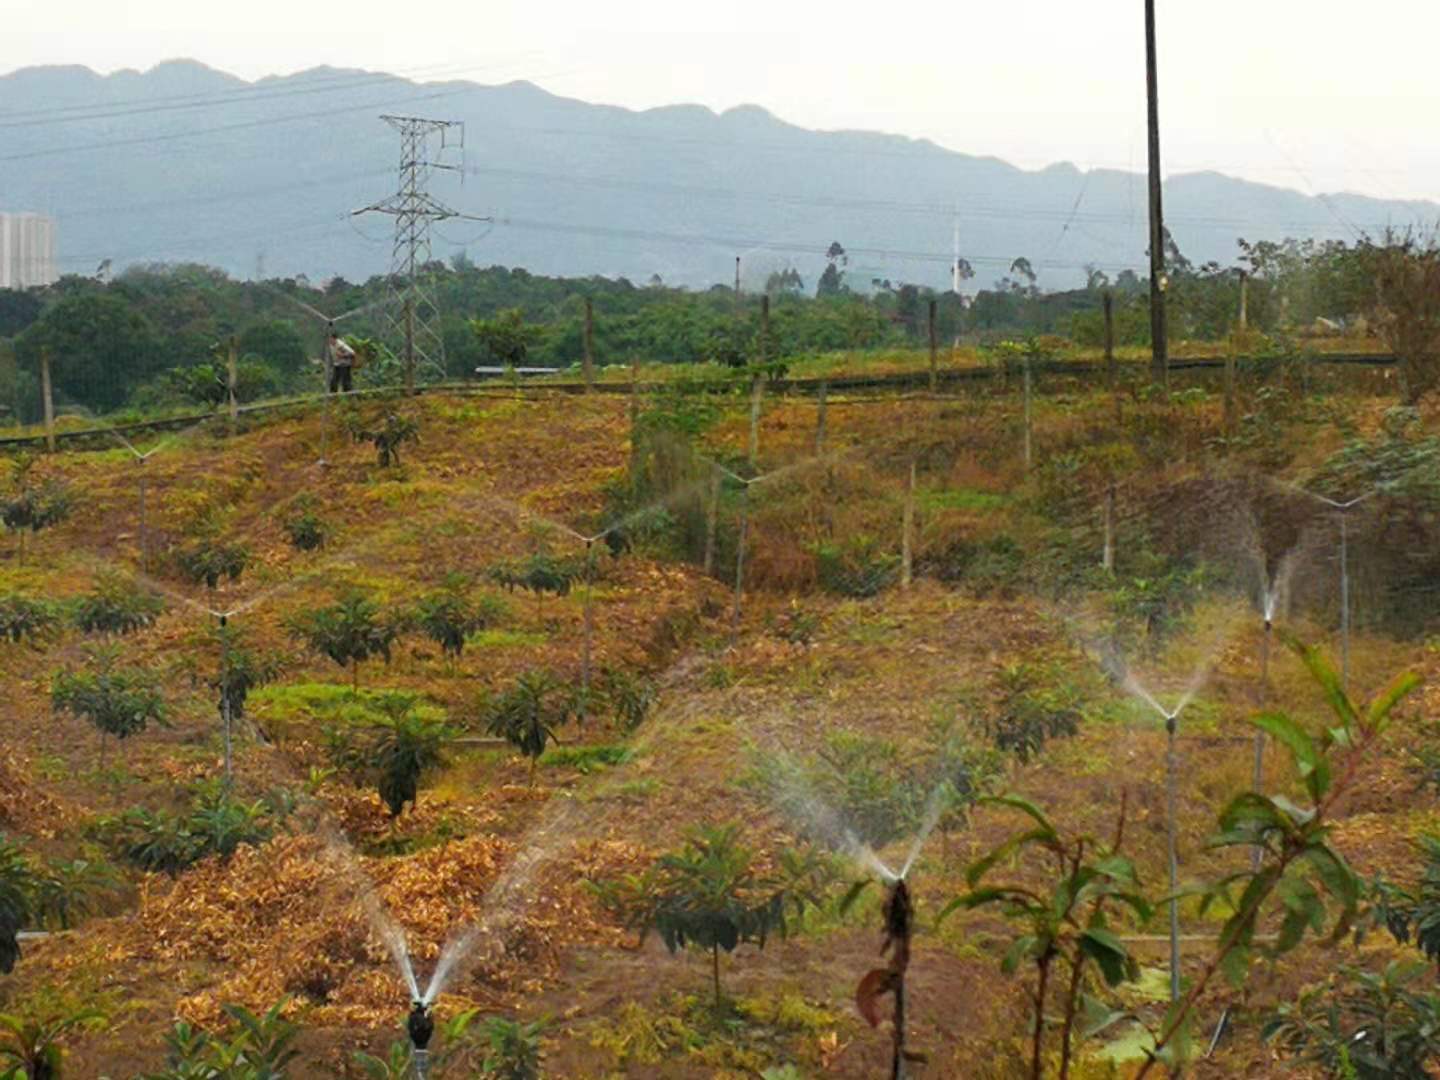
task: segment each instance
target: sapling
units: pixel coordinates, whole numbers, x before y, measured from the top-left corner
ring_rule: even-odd
[[[19,561],[24,562],[26,533],[37,533],[65,520],[73,510],[74,499],[69,487],[62,482],[53,478],[36,485],[32,475],[35,458],[22,454],[11,463],[12,493],[0,500],[0,520],[8,529],[19,534]]]
[[[1030,1038],[1029,1077],[1040,1080],[1048,1055],[1046,1049],[1047,1018],[1057,1007],[1062,1018],[1059,1034],[1059,1078],[1067,1080],[1073,1060],[1077,1018],[1082,1011],[1092,1011],[1083,992],[1087,969],[1096,969],[1111,987],[1138,977],[1138,965],[1112,927],[1116,910],[1127,906],[1142,923],[1150,919],[1152,908],[1142,893],[1132,862],[1124,856],[1125,800],[1122,796],[1113,839],[1107,844],[1085,835],[1066,834],[1033,803],[1014,796],[982,798],[981,803],[1016,810],[1029,817],[1025,831],[1016,833],[966,869],[967,892],[951,901],[940,914],[942,920],[954,911],[995,906],[1022,931],[1007,950],[1000,968],[1009,975],[1027,963],[1035,973],[1030,996],[1034,1010]],[[1047,887],[1024,882],[995,883],[988,880],[995,869],[1019,853],[1036,852],[1054,873]],[[1065,979],[1058,987],[1051,984],[1057,974]]]
[[[167,708],[159,691],[157,676],[143,668],[120,666],[118,652],[114,647],[91,650],[90,670],[77,673],[68,671],[57,672],[52,681],[51,698],[53,710],[68,712],[89,721],[101,735],[100,767],[104,768],[105,750],[109,736],[122,740],[144,731],[151,723],[166,724]]]
[[[671,953],[690,946],[710,953],[715,1008],[721,1007],[720,951],[730,952],[746,941],[763,949],[772,934],[788,936],[791,916],[799,916],[807,906],[817,905],[826,880],[826,866],[815,854],[782,853],[774,870],[762,867],[755,853],[740,842],[738,825],[700,827],[692,831],[680,849],[660,857],[646,872],[593,886],[604,904],[644,937],[657,931]]]
[[[334,605],[296,614],[286,622],[291,637],[303,642],[314,651],[326,656],[341,667],[350,667],[353,691],[357,691],[359,664],[375,656],[382,656],[388,663],[392,647],[401,630],[400,620],[385,614],[378,605],[357,591],[345,593]]]
[[[1317,649],[1280,635],[1298,654],[1322,692],[1336,723],[1314,734],[1283,712],[1264,712],[1251,721],[1288,750],[1307,805],[1250,790],[1234,797],[1222,811],[1211,847],[1261,848],[1259,865],[1196,887],[1202,913],[1220,903],[1233,913],[1223,925],[1211,955],[1186,991],[1152,1032],[1153,1049],[1136,1076],[1147,1076],[1158,1062],[1173,1068],[1183,1061],[1195,1006],[1219,972],[1238,988],[1248,976],[1250,957],[1257,951],[1273,959],[1297,947],[1309,930],[1317,933],[1330,921],[1332,940],[1351,928],[1359,912],[1364,885],[1330,840],[1336,804],[1357,785],[1361,766],[1375,753],[1398,705],[1420,684],[1417,675],[1400,675],[1364,706],[1350,700],[1340,676]],[[1261,945],[1255,935],[1267,907],[1277,896],[1283,901],[1279,931],[1273,943]]]
[[[563,687],[548,671],[529,671],[521,674],[511,689],[484,702],[481,709],[483,723],[491,734],[505,739],[530,761],[530,783],[534,782],[536,766],[547,745],[556,738],[556,730],[565,723],[570,713],[570,702],[561,692]]]

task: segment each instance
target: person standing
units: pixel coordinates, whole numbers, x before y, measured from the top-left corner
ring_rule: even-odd
[[[353,391],[353,369],[356,356],[355,350],[332,330],[329,336],[330,370],[329,393],[343,392],[347,393]]]

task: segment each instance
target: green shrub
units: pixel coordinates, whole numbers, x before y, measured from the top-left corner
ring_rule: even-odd
[[[419,443],[419,424],[414,418],[402,416],[394,412],[386,412],[383,416],[367,424],[359,419],[356,413],[346,418],[352,438],[357,442],[369,442],[375,447],[379,467],[386,468],[400,465],[400,448],[407,443]]]
[[[440,646],[444,655],[457,659],[462,655],[467,639],[471,636],[494,625],[504,614],[504,605],[494,598],[486,597],[476,603],[466,596],[464,579],[451,579],[441,589],[422,596],[417,602],[412,615],[412,623],[420,632]]]
[[[861,535],[836,543],[822,543],[814,548],[819,583],[826,591],[843,596],[859,598],[872,597],[894,584],[898,577],[901,565],[900,557],[882,550],[880,542],[872,537]]]
[[[351,668],[352,689],[358,689],[359,663],[378,655],[389,661],[393,644],[401,632],[403,620],[383,613],[379,606],[356,590],[345,594],[333,605],[296,614],[286,621],[292,637],[341,666]]]
[[[324,546],[330,534],[329,526],[316,512],[314,499],[306,493],[295,500],[288,515],[283,520],[282,525],[290,542],[297,550],[308,551],[316,550]]]
[[[115,817],[99,819],[95,831],[116,849],[123,858],[146,871],[166,873],[172,877],[202,859],[214,855],[226,860],[241,846],[259,846],[272,835],[268,808],[262,800],[246,803],[231,798],[217,780],[195,786],[188,811],[180,814],[134,806]]]
[[[547,671],[531,671],[520,674],[511,689],[482,701],[480,711],[482,724],[491,734],[505,739],[530,760],[531,780],[533,784],[535,766],[557,730],[570,717],[572,702],[561,684]]]
[[[984,721],[984,726],[999,751],[1013,755],[1023,764],[1038,755],[1049,740],[1076,735],[1081,718],[1078,696],[1072,688],[1059,681],[1052,672],[1023,662],[1005,664],[998,675],[1001,697],[998,709]]]
[[[326,730],[327,742],[332,765],[357,780],[373,784],[392,817],[399,817],[407,803],[414,806],[422,776],[444,764],[446,747],[454,738],[454,731],[443,723],[429,719],[415,710],[417,700],[414,695],[395,693],[384,695],[378,703],[382,716],[360,730],[333,727]]]
[[[158,677],[153,673],[142,668],[119,666],[117,650],[109,648],[92,651],[89,670],[81,672],[61,671],[52,678],[51,701],[53,710],[67,712],[90,722],[102,736],[102,764],[106,738],[112,736],[121,740],[144,731],[151,723],[167,723],[167,710],[158,688]]]
[[[59,623],[59,608],[49,601],[33,599],[14,592],[0,596],[0,636],[17,643],[28,637],[32,642],[41,639]]]
[[[165,608],[164,600],[160,595],[143,588],[136,583],[112,573],[97,574],[92,592],[80,597],[74,604],[72,617],[76,626],[83,632],[111,635],[128,634],[153,625]]]
[[[216,589],[222,576],[233,582],[239,579],[251,561],[251,551],[246,545],[238,543],[227,543],[214,536],[200,538],[178,549],[174,554],[175,564],[182,577],[195,584],[205,584],[210,591]]]

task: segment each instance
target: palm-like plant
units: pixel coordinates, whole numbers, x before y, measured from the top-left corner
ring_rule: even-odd
[[[489,598],[479,603],[472,602],[466,595],[464,578],[450,577],[441,589],[422,596],[417,603],[413,613],[413,623],[424,635],[439,645],[446,656],[457,661],[462,654],[468,636],[493,624],[497,619],[500,607],[497,601]]]
[[[326,656],[338,665],[351,668],[352,690],[358,690],[358,670],[361,662],[378,655],[389,661],[393,644],[400,632],[399,622],[384,615],[379,606],[361,593],[353,591],[344,595],[332,606],[301,613],[290,620],[287,624],[292,637],[305,643],[314,651]]]
[[[0,1013],[0,1065],[9,1064],[22,1071],[18,1074],[31,1080],[59,1080],[64,1055],[62,1045],[64,1037],[76,1030],[104,1018],[103,1014],[92,1008],[66,1013],[52,1013],[34,1019]]]
[[[778,870],[767,871],[759,865],[755,852],[740,842],[738,824],[696,828],[680,850],[664,855],[645,873],[596,886],[603,904],[620,914],[628,927],[639,930],[642,939],[652,931],[658,932],[672,954],[688,946],[711,952],[714,1001],[718,1008],[722,999],[719,961],[720,951],[731,952],[742,942],[751,942],[763,949],[771,934],[787,935],[790,915],[819,902],[824,873],[818,859],[786,853]]]
[[[544,671],[532,671],[521,674],[511,689],[485,703],[483,707],[483,718],[486,729],[493,735],[505,739],[530,760],[530,779],[533,784],[537,762],[569,715],[569,704],[557,698],[562,685],[549,673]]]
[[[378,793],[393,817],[399,817],[406,803],[415,804],[419,783],[424,774],[444,764],[446,747],[453,738],[453,733],[446,725],[423,718],[414,711],[415,699],[412,695],[388,694],[378,704],[385,718],[372,725],[367,756],[376,775]]]
[[[36,880],[32,867],[16,844],[0,836],[0,974],[7,974],[13,970],[20,957],[18,934],[33,915],[32,898],[35,890]]]
[[[121,883],[113,868],[106,862],[83,858],[50,863],[36,874],[35,903],[38,919],[47,926],[65,930],[98,911],[103,898],[119,890]]]

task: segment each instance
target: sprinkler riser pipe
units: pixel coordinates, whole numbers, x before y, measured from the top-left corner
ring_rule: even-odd
[[[1167,838],[1170,899],[1169,904],[1170,966],[1170,990],[1172,1003],[1178,1001],[1180,996],[1180,972],[1181,960],[1179,938],[1178,900],[1174,896],[1178,886],[1178,871],[1176,805],[1177,797],[1176,716],[1167,716]]]

